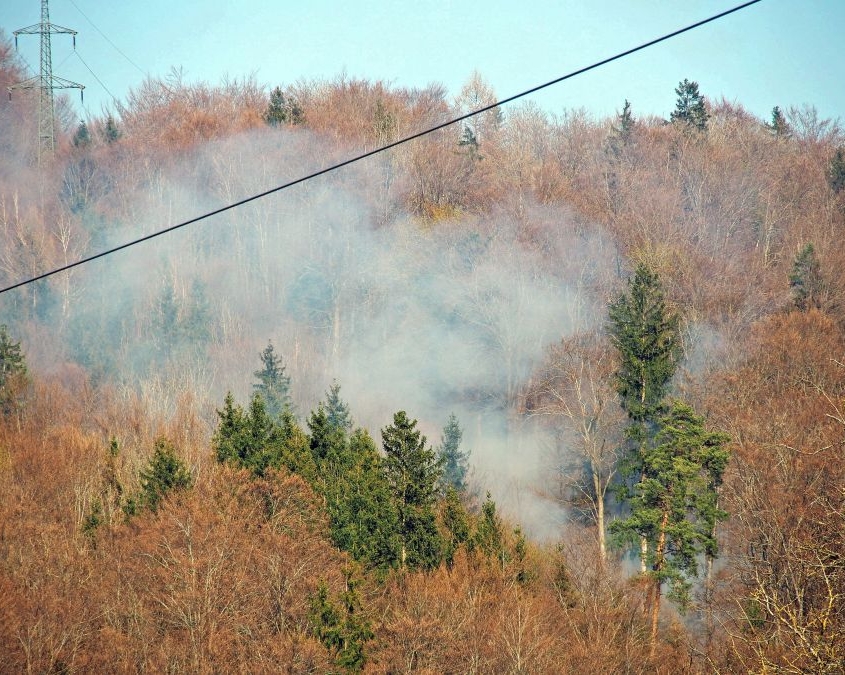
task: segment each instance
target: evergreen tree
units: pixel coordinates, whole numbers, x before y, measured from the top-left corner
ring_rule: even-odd
[[[141,506],[156,511],[164,497],[172,491],[187,489],[193,485],[193,479],[188,468],[182,460],[178,457],[174,446],[164,438],[160,438],[155,442],[154,453],[146,468],[140,474],[141,492],[139,502]]]
[[[416,428],[417,420],[409,420],[404,410],[394,414],[393,425],[382,429],[382,441],[385,454],[384,469],[398,515],[399,534],[401,543],[400,563],[403,567],[432,569],[440,563],[442,556],[442,543],[436,525],[434,506],[442,470],[433,450],[427,446],[427,440]]]
[[[89,146],[91,141],[90,134],[86,123],[83,119],[80,123],[73,137],[72,142],[73,146],[79,148],[85,148]]]
[[[268,341],[268,345],[260,355],[263,367],[261,370],[255,371],[254,375],[259,381],[253,385],[254,391],[263,397],[268,414],[275,419],[280,417],[284,411],[288,411],[292,409],[291,399],[289,394],[291,378],[285,374],[285,367],[280,356],[275,355],[272,343]]]
[[[469,453],[460,450],[463,432],[455,415],[451,414],[444,429],[441,444],[438,450],[439,461],[443,469],[443,474],[441,482],[444,491],[450,486],[460,493],[464,493],[467,488],[466,479],[468,468],[468,461]]]
[[[501,519],[496,512],[496,505],[488,491],[482,507],[482,512],[475,533],[475,545],[489,557],[494,558],[504,566],[505,560],[505,554],[503,542],[503,536]]]
[[[704,98],[699,92],[699,83],[684,79],[675,90],[677,96],[676,107],[670,116],[671,122],[684,124],[686,128],[693,129],[700,132],[706,131],[709,115],[707,111]]]
[[[791,129],[786,119],[781,110],[777,105],[772,110],[770,123],[766,123],[766,128],[777,138],[788,138],[791,134]]]
[[[821,268],[812,243],[807,243],[799,252],[795,258],[789,278],[790,287],[792,291],[794,304],[799,309],[804,311],[811,307],[820,307],[825,285],[821,273]]]
[[[16,407],[20,401],[21,394],[28,381],[28,371],[25,359],[19,341],[15,342],[9,334],[7,326],[4,324],[0,326],[0,409],[3,415],[9,415]]]
[[[353,558],[374,569],[385,570],[395,565],[399,558],[398,515],[376,446],[370,435],[364,429],[358,429],[348,439],[328,445],[319,468],[316,489],[325,499],[330,521],[331,539],[337,547],[350,553]]]
[[[684,608],[688,605],[690,584],[688,578],[697,576],[697,556],[704,554],[712,558],[718,553],[715,531],[716,523],[728,515],[717,506],[718,491],[730,455],[725,446],[729,439],[724,434],[707,431],[703,420],[688,405],[675,401],[658,421],[659,429],[653,440],[646,445],[642,460],[643,477],[635,487],[629,500],[630,514],[625,518],[615,520],[610,528],[619,543],[632,546],[645,539],[648,543],[647,576],[652,582],[651,599],[652,645],[656,644],[657,626],[662,585],[669,584],[671,598]]]
[[[618,350],[620,358],[619,368],[615,374],[616,387],[623,408],[634,423],[641,424],[651,421],[659,411],[681,355],[678,317],[667,310],[662,286],[657,274],[641,263],[636,269],[633,279],[629,280],[627,291],[610,305],[608,330],[613,344]]]
[[[610,149],[614,157],[618,158],[622,151],[631,141],[635,125],[635,121],[631,112],[631,105],[629,101],[625,99],[622,111],[617,116],[617,123],[611,127],[611,133],[609,141]]]
[[[267,124],[274,127],[281,126],[287,124],[293,125],[302,123],[303,119],[303,112],[295,97],[289,94],[287,96],[280,87],[276,86],[271,92],[267,109],[264,114],[264,119]]]
[[[835,194],[839,194],[845,187],[845,148],[840,147],[836,151],[831,159],[828,171],[828,181],[831,188]]]
[[[463,505],[459,494],[453,486],[447,486],[442,506],[441,516],[446,535],[444,541],[444,558],[447,565],[451,568],[454,561],[454,556],[460,545],[469,543],[470,537],[470,532],[467,512]]]
[[[362,615],[361,604],[356,585],[348,574],[347,587],[341,598],[342,608],[338,607],[329,597],[327,585],[323,581],[319,584],[316,594],[309,598],[310,609],[309,618],[314,634],[333,655],[335,661],[335,665],[347,672],[361,672],[366,661],[364,649],[366,642],[370,641],[374,636],[369,623]]]
[[[106,143],[110,144],[118,140],[122,135],[112,114],[109,114],[107,117],[103,134]]]
[[[331,425],[348,433],[352,430],[353,424],[348,404],[340,398],[340,384],[333,383],[326,397],[326,401],[325,405],[328,422]]]
[[[620,473],[624,480],[618,488],[619,498],[623,501],[632,497],[632,485],[645,475],[644,456],[645,446],[655,432],[657,419],[664,408],[664,399],[681,355],[678,317],[667,310],[661,285],[657,275],[641,263],[629,283],[627,291],[610,305],[608,332],[619,354],[619,365],[615,375],[615,385],[622,406],[630,420],[625,433],[631,446],[620,467]],[[642,538],[641,565],[645,567],[647,554],[647,539]]]

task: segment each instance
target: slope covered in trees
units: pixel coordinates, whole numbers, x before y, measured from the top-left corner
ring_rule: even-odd
[[[617,119],[597,120],[581,109],[549,114],[528,102],[481,117],[139,247],[0,296],[0,671],[270,671],[465,672],[837,672],[845,647],[843,607],[845,364],[843,131],[808,108],[781,110],[763,121],[683,80],[669,120],[637,118],[635,100],[621,102]],[[418,91],[349,78],[268,88],[249,80],[196,85],[175,74],[143,83],[115,113],[79,123],[65,116],[55,161],[39,169],[34,165],[32,99],[0,100],[0,281],[3,285],[196,215],[424,128],[496,97],[477,73],[454,100],[437,84]],[[5,42],[0,50],[0,84],[21,72]]]

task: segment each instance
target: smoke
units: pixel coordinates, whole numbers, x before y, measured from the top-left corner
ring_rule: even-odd
[[[439,444],[442,427],[452,411],[459,417],[479,492],[490,490],[502,509],[537,537],[553,536],[563,517],[558,507],[537,496],[548,438],[544,430],[519,418],[520,395],[548,346],[574,330],[587,328],[599,315],[586,288],[613,266],[609,245],[594,229],[589,236],[567,212],[532,205],[518,217],[502,212],[439,222],[427,228],[401,210],[397,187],[384,184],[385,166],[400,167],[400,154],[376,158],[300,185],[88,265],[73,276],[73,303],[41,317],[62,343],[55,358],[81,362],[95,375],[137,388],[160,406],[175,405],[178,390],[189,389],[218,407],[228,389],[243,401],[248,397],[260,350],[271,340],[293,379],[293,396],[302,419],[336,380],[357,422],[377,437],[399,409],[418,419],[431,444]],[[321,168],[334,160],[336,151],[308,133],[267,129],[209,143],[177,162],[166,164],[142,157],[127,157],[124,164],[97,167],[108,190],[80,219],[101,222],[97,235],[104,248],[156,230]],[[400,214],[383,224],[384,213]]]

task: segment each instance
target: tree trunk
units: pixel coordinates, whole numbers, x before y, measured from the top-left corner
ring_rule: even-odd
[[[666,542],[666,529],[668,525],[669,515],[669,511],[666,507],[662,516],[658,541],[655,548],[655,562],[653,567],[654,579],[653,597],[651,608],[651,638],[650,655],[654,656],[657,644],[658,624],[661,595],[661,586],[660,573],[664,565],[664,554]]]
[[[603,566],[606,562],[606,543],[605,524],[604,501],[604,494],[601,489],[601,482],[598,472],[593,471],[593,480],[596,499],[596,509],[600,557]]]

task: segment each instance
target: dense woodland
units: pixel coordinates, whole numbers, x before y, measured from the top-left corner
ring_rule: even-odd
[[[845,282],[845,135],[836,121],[820,119],[812,107],[779,109],[765,121],[684,81],[670,120],[637,117],[635,101],[620,100],[616,118],[596,119],[578,108],[551,115],[528,101],[490,111],[352,166],[0,297],[0,672],[842,673],[845,652]],[[22,92],[0,99],[0,285],[7,285],[270,188],[494,101],[496,93],[475,73],[455,98],[437,84],[415,91],[348,77],[269,88],[250,79],[191,84],[177,72],[147,81],[110,112],[79,121],[67,99],[57,99],[58,148],[38,165],[36,101]],[[8,39],[0,41],[0,90],[24,77]],[[520,479],[508,492],[501,484],[512,473]]]

